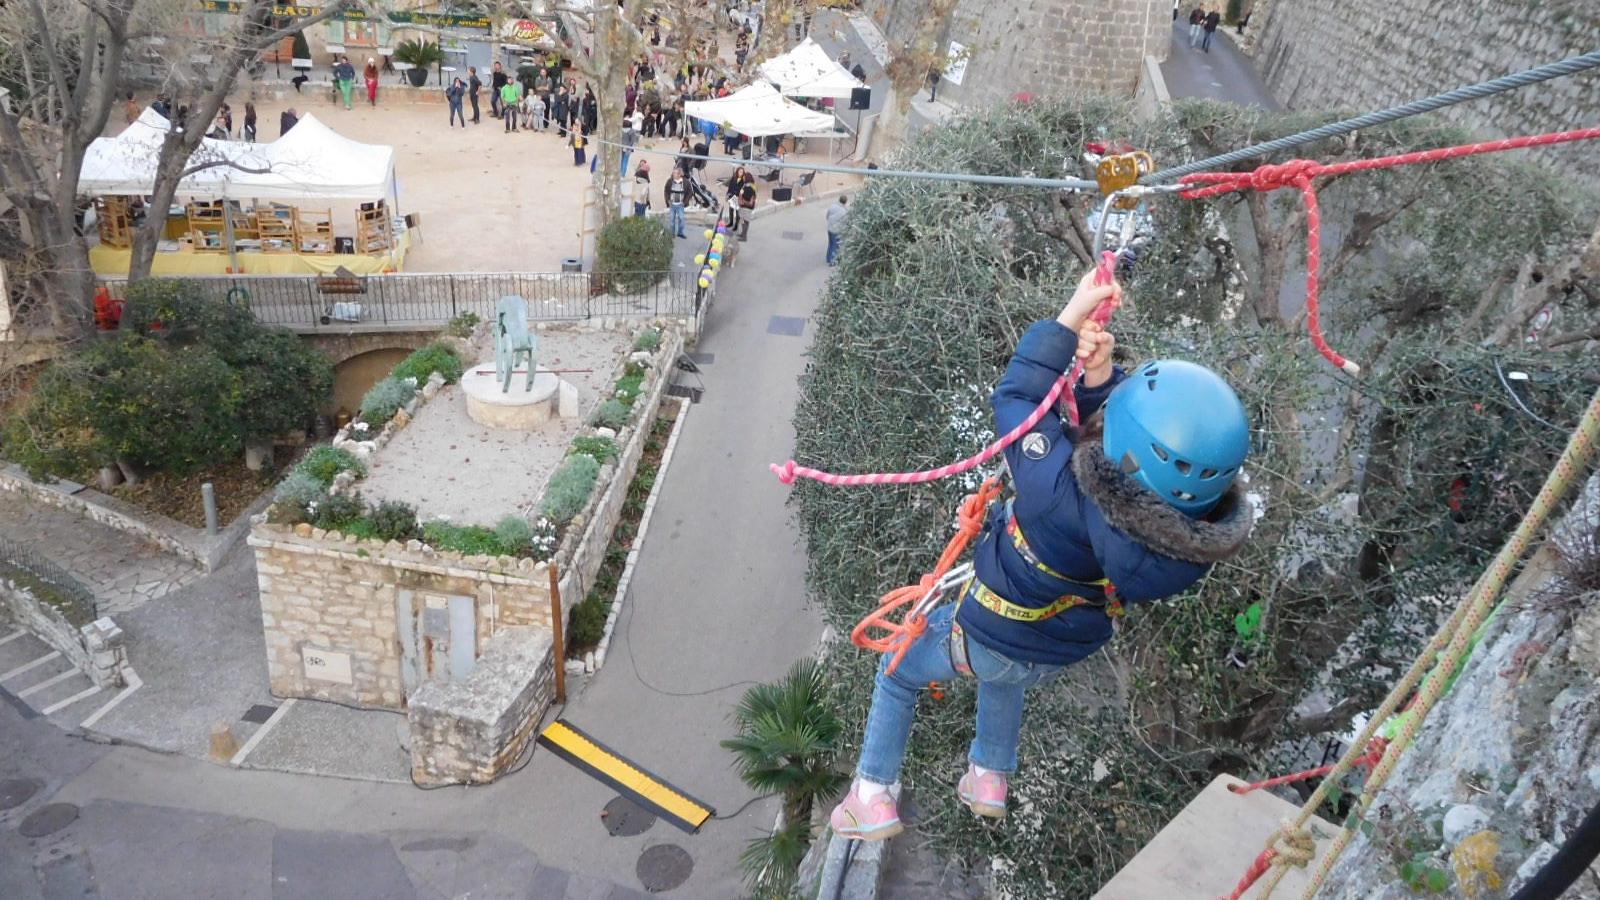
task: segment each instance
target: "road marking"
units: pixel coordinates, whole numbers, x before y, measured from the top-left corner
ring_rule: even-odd
[[[3,638],[0,638],[0,647],[29,633],[27,630],[19,630]]]
[[[295,704],[295,698],[288,698],[277,709],[251,736],[229,761],[230,766],[240,767],[248,756],[268,733],[285,715]]]
[[[556,719],[540,735],[536,741],[576,767],[687,832],[695,834],[716,811],[710,806],[693,798],[661,779],[639,768],[616,752],[562,719]]]
[[[128,684],[101,707],[80,723],[80,727],[87,729],[91,727],[110,711],[134,692],[143,686],[142,680],[132,668],[128,666],[125,670]]]
[[[79,673],[76,668],[71,668],[44,681],[17,692],[16,697],[23,698],[48,688],[65,680]]]
[[[13,669],[0,675],[0,682],[8,680],[18,675],[26,673],[36,667],[61,656],[60,651],[52,651],[51,653],[20,666]]]
[[[47,716],[66,708],[82,700],[101,692],[102,688],[96,685],[91,685],[90,687],[70,697],[64,699],[48,707],[41,711],[43,715]]]

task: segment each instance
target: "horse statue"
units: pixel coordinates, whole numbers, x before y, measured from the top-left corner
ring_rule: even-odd
[[[497,323],[495,332],[496,364],[496,374],[502,386],[502,393],[509,392],[511,380],[519,362],[526,362],[526,374],[524,391],[531,391],[537,369],[538,339],[528,324],[527,301],[519,295],[508,295],[500,298],[497,303]]]

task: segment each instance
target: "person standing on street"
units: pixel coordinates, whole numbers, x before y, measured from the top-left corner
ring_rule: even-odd
[[[291,107],[284,110],[280,117],[280,138],[295,126],[299,120],[295,109]]]
[[[927,79],[930,90],[930,102],[936,102],[936,93],[941,80],[941,75],[937,67],[930,68]]]
[[[831,267],[836,265],[841,241],[842,231],[848,215],[847,202],[847,195],[841,195],[837,203],[829,208],[826,213],[827,247],[825,258],[826,265]]]
[[[1220,22],[1221,17],[1219,12],[1214,8],[1205,18],[1203,24],[1203,33],[1202,50],[1207,53],[1214,34]]]
[[[570,99],[565,85],[561,85],[556,92],[553,102],[554,115],[559,137],[564,138],[568,136],[568,124]]]
[[[573,149],[575,166],[582,166],[586,161],[586,155],[585,151],[586,141],[585,133],[582,124],[571,126],[569,143]]]
[[[473,112],[472,124],[480,124],[480,116],[479,93],[484,84],[479,77],[475,66],[469,68],[468,94]]]
[[[245,142],[255,143],[257,134],[257,113],[253,102],[247,101],[244,108],[243,135]]]
[[[676,238],[686,238],[685,209],[689,188],[684,171],[681,167],[674,169],[672,176],[666,185],[664,194],[669,211],[669,226]]]
[[[754,178],[747,173],[746,178],[740,186],[737,201],[741,211],[741,223],[740,237],[741,241],[748,240],[751,216],[757,205],[757,190],[754,182]]]
[[[632,154],[639,141],[639,132],[635,130],[631,120],[625,119],[620,141],[622,148],[620,171],[625,174]]]
[[[501,117],[500,103],[502,90],[508,82],[508,77],[503,68],[502,62],[493,62],[490,87],[491,113],[493,117]]]
[[[550,116],[550,107],[551,81],[546,68],[541,66],[536,70],[533,88],[538,102],[542,108],[537,114],[540,124],[539,130],[543,130],[543,124]]]
[[[448,103],[450,116],[449,125],[453,126],[459,117],[461,126],[465,129],[466,121],[463,109],[463,98],[466,88],[462,79],[456,77],[445,91],[445,95]]]
[[[1203,7],[1197,6],[1191,12],[1189,16],[1189,48],[1198,48],[1202,35],[1203,23],[1205,16],[1205,11]]]
[[[648,161],[642,160],[636,170],[634,190],[634,215],[638,217],[644,217],[648,215],[650,207],[650,178]]]
[[[369,57],[365,66],[364,75],[369,104],[375,107],[379,84],[379,69],[374,58]]]
[[[508,79],[500,89],[500,103],[505,132],[516,132],[518,128],[517,112],[521,97],[520,83],[512,79]]]
[[[348,110],[352,108],[352,102],[355,71],[347,56],[341,56],[333,69],[333,77],[343,98],[345,108]]]

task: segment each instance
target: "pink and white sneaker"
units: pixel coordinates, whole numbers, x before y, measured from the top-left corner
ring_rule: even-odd
[[[981,774],[969,762],[969,769],[958,782],[958,796],[976,815],[993,818],[1003,818],[1006,812],[1006,799],[1008,784],[1006,774],[986,770]]]
[[[845,797],[831,812],[830,821],[834,833],[847,839],[884,840],[900,833],[903,828],[892,793],[886,790],[876,795],[869,801],[861,800],[854,782]]]

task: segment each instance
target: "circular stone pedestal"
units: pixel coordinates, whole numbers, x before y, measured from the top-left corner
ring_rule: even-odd
[[[560,379],[545,368],[539,369],[529,390],[525,390],[527,376],[524,370],[512,374],[509,391],[502,393],[502,386],[496,375],[493,361],[476,365],[460,379],[466,398],[468,416],[474,421],[487,427],[510,430],[526,430],[534,428],[551,418],[555,412]]]

